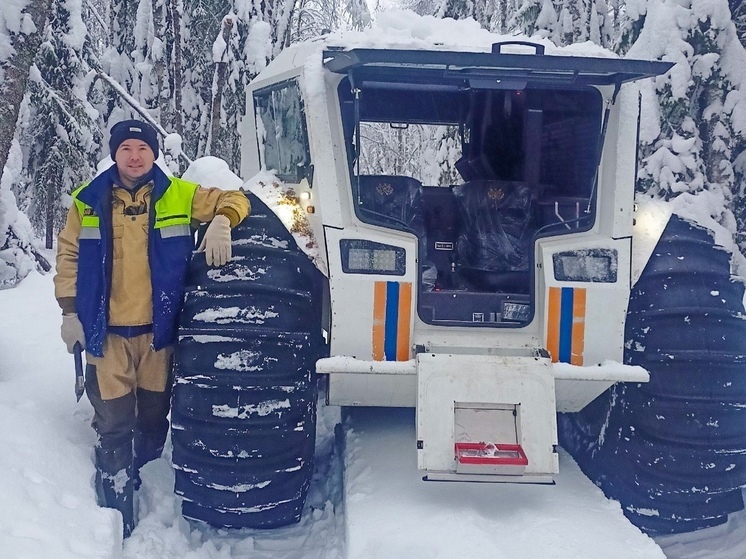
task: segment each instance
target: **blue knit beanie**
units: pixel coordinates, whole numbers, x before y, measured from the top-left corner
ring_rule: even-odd
[[[112,159],[114,159],[118,148],[125,140],[132,139],[137,139],[143,141],[150,147],[156,159],[159,154],[158,139],[156,130],[148,123],[138,120],[126,120],[115,124],[111,129],[110,133],[109,146]]]

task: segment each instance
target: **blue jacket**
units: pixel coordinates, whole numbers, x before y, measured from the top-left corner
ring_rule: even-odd
[[[149,206],[148,252],[153,298],[153,346],[156,351],[174,343],[177,337],[178,319],[183,303],[187,271],[194,245],[192,232],[190,228],[192,199],[198,185],[180,179],[167,177],[156,165],[153,178],[154,184]],[[78,269],[76,291],[76,308],[84,330],[88,351],[95,356],[103,357],[103,344],[107,331],[113,255],[112,226],[112,187],[118,175],[115,165],[72,194],[83,216],[83,225],[79,239]]]

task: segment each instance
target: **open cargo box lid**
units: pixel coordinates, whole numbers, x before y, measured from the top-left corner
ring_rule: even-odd
[[[494,44],[492,53],[428,50],[364,49],[358,48],[349,50],[331,47],[323,53],[324,66],[332,72],[352,75],[357,80],[384,82],[397,82],[404,81],[424,84],[462,86],[467,85],[478,89],[495,87],[495,80],[509,80],[514,83],[521,82],[543,82],[582,85],[619,85],[623,83],[663,74],[674,65],[670,62],[577,56],[543,55],[543,46],[517,41]],[[518,44],[535,48],[536,54],[517,54],[500,52],[502,46]]]

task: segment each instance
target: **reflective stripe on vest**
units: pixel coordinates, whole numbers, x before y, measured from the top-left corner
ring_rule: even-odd
[[[82,226],[79,235],[79,239],[94,239],[101,240],[101,235],[100,230],[98,227],[98,223],[94,226]]]
[[[168,226],[162,226],[160,229],[161,238],[165,239],[170,238],[181,236],[191,236],[192,232],[189,225],[172,225]]]

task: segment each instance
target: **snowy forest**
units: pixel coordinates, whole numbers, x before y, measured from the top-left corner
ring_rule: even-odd
[[[644,87],[655,88],[657,106],[644,106],[638,160],[637,195],[668,200],[709,191],[711,217],[731,232],[743,253],[746,246],[746,3],[736,0],[397,0],[202,0],[5,0],[0,10],[0,168],[0,288],[14,287],[33,269],[50,270],[50,264],[43,255],[63,225],[72,189],[93,177],[99,161],[106,157],[107,130],[117,121],[130,117],[150,120],[164,137],[181,139],[165,143],[166,164],[178,176],[193,159],[209,155],[224,159],[236,174],[240,168],[239,124],[245,105],[244,86],[286,46],[330,31],[366,28],[380,11],[396,7],[439,18],[472,18],[492,32],[546,38],[561,46],[590,41],[622,56],[659,59],[676,63],[672,70]],[[669,34],[645,33],[646,26],[671,29]]]

